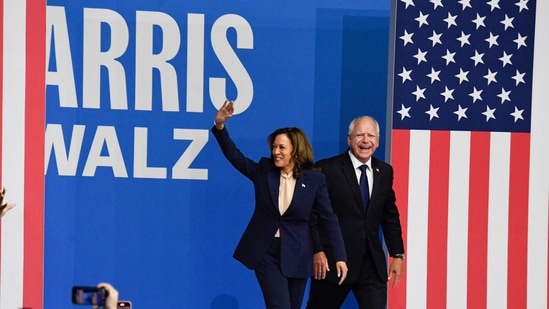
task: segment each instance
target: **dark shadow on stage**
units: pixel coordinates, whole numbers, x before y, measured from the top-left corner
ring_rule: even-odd
[[[221,294],[217,296],[212,300],[212,301],[210,309],[240,309],[238,302],[238,300],[234,297],[230,295],[226,294]]]

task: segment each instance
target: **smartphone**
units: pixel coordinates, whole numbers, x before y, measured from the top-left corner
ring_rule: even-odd
[[[82,305],[90,305],[105,306],[106,298],[108,297],[108,293],[105,289],[101,288],[94,287],[88,286],[72,286],[72,303]]]
[[[118,309],[131,309],[131,302],[129,301],[118,301],[117,305]]]

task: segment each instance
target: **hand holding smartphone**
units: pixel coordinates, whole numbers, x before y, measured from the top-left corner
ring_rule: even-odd
[[[118,301],[118,293],[116,289],[107,283],[101,283],[96,286],[72,286],[72,304],[93,306],[98,307],[102,307],[106,306],[114,309],[116,303],[116,309],[131,309],[132,305],[130,301],[126,300]],[[108,300],[109,292],[111,292],[111,299]]]
[[[94,287],[88,286],[72,286],[72,303],[82,305],[89,305],[104,306],[109,293],[103,288]]]

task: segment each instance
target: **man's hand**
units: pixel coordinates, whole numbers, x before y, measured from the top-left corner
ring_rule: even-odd
[[[393,258],[389,268],[388,279],[388,281],[390,281],[393,274],[395,275],[394,281],[392,285],[393,288],[397,286],[397,285],[400,281],[403,269],[403,262],[404,262],[402,258]]]
[[[339,283],[337,284],[341,285],[347,276],[348,270],[347,265],[345,261],[338,261],[337,263],[336,261],[337,274],[340,279]]]

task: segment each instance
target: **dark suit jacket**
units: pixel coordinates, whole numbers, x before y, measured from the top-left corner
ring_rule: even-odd
[[[331,208],[325,181],[325,175],[311,170],[302,170],[300,178],[296,180],[296,185],[292,201],[284,215],[280,215],[278,203],[280,180],[280,169],[276,167],[271,158],[261,158],[259,164],[246,157],[239,151],[229,135],[227,129],[217,130],[214,125],[212,131],[220,146],[224,155],[234,167],[253,182],[255,193],[255,209],[247,227],[235,251],[233,256],[247,267],[254,270],[261,261],[273,240],[276,231],[280,228],[281,242],[281,269],[283,274],[288,277],[305,278],[312,275],[312,264],[313,248],[309,225],[310,215],[313,209],[318,213],[326,242],[333,248],[333,257],[339,261],[346,261],[346,255],[340,229],[337,223],[337,218]]]
[[[368,209],[365,215],[362,209],[362,198],[354,169],[347,150],[340,155],[319,161],[316,164],[326,176],[329,194],[333,209],[338,217],[344,240],[348,259],[347,265],[349,270],[346,282],[351,283],[357,280],[365,252],[370,249],[378,276],[383,281],[387,281],[387,263],[379,235],[379,227],[382,227],[385,241],[390,254],[404,253],[402,234],[398,210],[395,203],[395,194],[393,188],[393,170],[390,165],[382,161],[372,158],[372,166],[374,181]],[[331,262],[332,250],[328,245],[326,237],[322,231],[313,229],[314,249],[315,253],[324,250]],[[338,278],[332,272],[328,272],[326,280],[337,282]],[[332,270],[333,265],[329,265]]]

